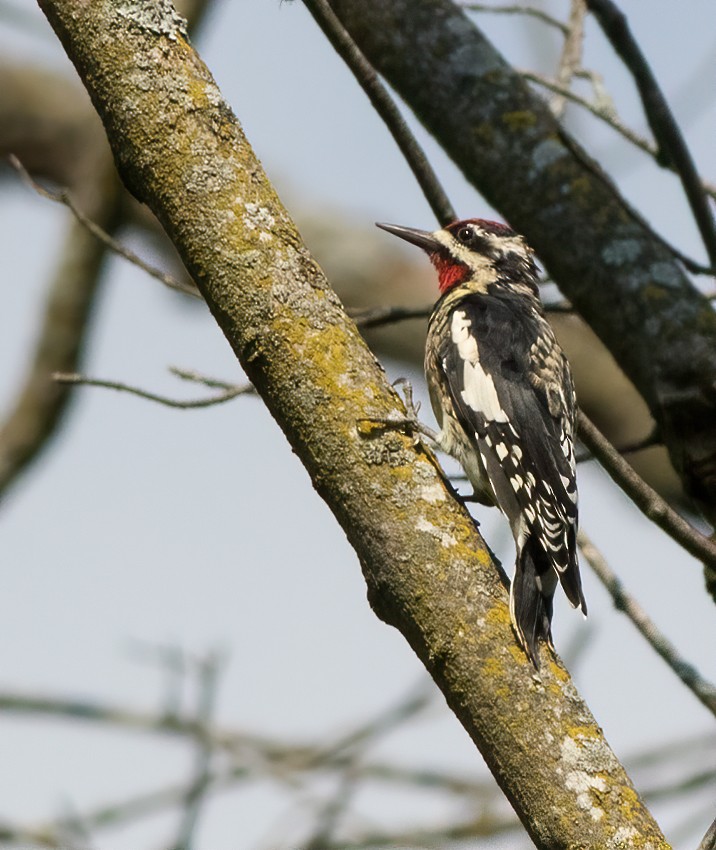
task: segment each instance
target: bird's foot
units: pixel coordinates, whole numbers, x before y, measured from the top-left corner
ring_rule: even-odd
[[[412,386],[407,378],[398,378],[392,386],[401,386],[403,391],[403,398],[407,415],[403,416],[399,414],[383,419],[368,418],[359,420],[359,430],[365,436],[369,436],[376,430],[398,430],[412,435],[417,443],[422,436],[430,447],[437,451],[438,445],[438,435],[436,431],[420,422],[418,415],[420,404],[414,402]]]

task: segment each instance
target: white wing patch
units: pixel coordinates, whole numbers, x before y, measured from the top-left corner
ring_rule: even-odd
[[[459,355],[464,364],[462,399],[469,408],[485,417],[488,421],[507,423],[507,416],[500,404],[492,377],[485,372],[480,363],[477,342],[474,336],[470,333],[471,321],[463,310],[455,310],[452,315],[451,324],[451,337],[458,350]]]

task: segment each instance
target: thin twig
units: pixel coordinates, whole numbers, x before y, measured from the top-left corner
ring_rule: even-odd
[[[64,206],[71,212],[77,221],[109,250],[136,266],[168,287],[181,292],[195,298],[201,299],[201,295],[195,287],[186,284],[176,278],[146,262],[133,251],[114,238],[95,222],[90,219],[79,209],[68,190],[64,189],[54,191],[37,183],[14,154],[10,154],[8,158],[9,162],[27,186],[42,197]]]
[[[323,845],[322,850],[383,850],[386,848],[403,847],[416,848],[444,847],[455,842],[464,842],[469,839],[473,839],[492,837],[519,830],[521,824],[514,814],[495,814],[489,810],[483,810],[475,817],[431,827],[392,831],[365,830],[339,842],[331,842]]]
[[[647,119],[662,156],[673,164],[679,176],[709,258],[711,267],[716,269],[716,224],[687,144],[650,67],[631,31],[625,16],[612,0],[585,0],[595,16],[609,41],[632,75],[637,86]]]
[[[580,68],[582,60],[584,33],[584,19],[586,15],[586,9],[585,0],[572,0],[567,32],[559,62],[557,74],[557,83],[569,90],[572,80]],[[555,117],[559,118],[563,115],[566,104],[566,98],[561,94],[557,94],[550,103],[550,108]]]
[[[640,788],[640,794],[649,801],[668,800],[673,801],[680,796],[693,794],[693,792],[716,782],[716,769],[710,766],[706,769],[695,771],[682,778],[661,780],[653,785]]]
[[[580,409],[579,414],[579,437],[615,482],[629,497],[644,515],[662,529],[688,552],[699,560],[712,565],[716,565],[716,545],[692,526],[675,511],[668,504],[659,494],[644,481]]]
[[[433,310],[431,306],[413,308],[392,306],[380,307],[348,311],[358,327],[367,328],[382,326],[410,319],[428,318]]]
[[[373,742],[402,724],[408,719],[422,712],[431,702],[436,693],[432,681],[427,680],[421,682],[396,704],[381,712],[377,717],[362,724],[356,729],[345,735],[341,735],[338,739],[321,749],[324,756],[334,756],[345,753],[358,747],[364,748],[367,742]]]
[[[521,69],[519,73],[524,79],[537,84],[579,105],[590,112],[594,116],[606,123],[614,130],[638,148],[654,157],[658,156],[658,149],[654,144],[622,123],[611,105],[607,105],[603,102],[594,102],[582,96],[572,89],[543,74],[527,69]]]
[[[479,3],[460,1],[459,5],[466,10],[480,12],[506,14],[519,14],[533,17],[538,20],[561,31],[566,37],[569,31],[567,25],[560,20],[535,7],[519,4],[511,4],[499,6]]]
[[[575,310],[571,303],[565,300],[557,301],[545,303],[543,306],[546,313],[563,314],[574,314]]]
[[[221,404],[244,394],[254,393],[254,388],[251,384],[237,385],[230,387],[220,394],[210,398],[184,401],[156,394],[122,382],[104,380],[92,378],[78,374],[66,373],[53,373],[53,379],[59,383],[100,387],[128,393],[166,406],[178,409],[199,409]]]
[[[427,201],[440,224],[445,225],[456,219],[456,214],[432,167],[394,102],[381,82],[375,70],[360,50],[331,8],[328,0],[304,0],[305,5],[334,48],[349,68],[392,135],[422,190]]]
[[[655,426],[651,432],[644,437],[636,439],[614,448],[621,455],[634,454],[646,449],[663,444],[659,428]],[[596,460],[593,454],[586,449],[577,452],[576,457],[577,463],[585,462],[591,460]]]
[[[667,764],[673,764],[681,762],[691,766],[699,756],[705,757],[711,764],[715,761],[713,757],[716,752],[716,733],[712,732],[707,733],[701,732],[665,742],[658,745],[650,745],[648,749],[628,758],[628,762],[632,771],[653,768],[660,770]]]
[[[301,844],[303,850],[323,850],[332,840],[340,822],[357,790],[357,785],[360,777],[355,764],[358,755],[355,755],[340,778],[335,792],[322,807],[316,819],[313,834]]]
[[[181,379],[190,382],[199,383],[209,388],[227,390],[233,390],[237,385],[234,383],[228,382],[205,375],[194,370],[183,369],[178,367],[170,366],[169,370],[172,374]]]
[[[552,80],[540,74],[524,69],[521,74],[526,80],[536,83],[552,91],[560,93],[566,98],[585,108],[637,147],[652,156],[658,165],[676,173],[676,169],[673,163],[660,160],[657,146],[640,136],[621,122],[613,109],[591,102],[569,89],[558,85]],[[632,213],[649,231],[686,269],[694,274],[714,276],[714,267],[698,262],[678,249],[652,228],[640,215],[633,211]],[[699,178],[704,193],[716,200],[716,185]]]
[[[196,718],[197,727],[201,732],[197,739],[199,745],[197,752],[193,779],[190,783],[183,801],[184,812],[178,832],[176,841],[171,845],[176,850],[190,850],[202,805],[210,790],[212,779],[211,767],[214,745],[211,730],[219,676],[223,659],[219,653],[210,653],[208,657],[201,660],[199,667],[199,703]]]
[[[647,641],[680,679],[692,692],[702,704],[716,716],[716,687],[701,676],[694,666],[685,660],[675,647],[657,627],[637,602],[624,588],[620,580],[609,566],[606,560],[584,531],[578,532],[578,544],[583,555],[612,597],[616,608],[627,615]]]
[[[380,307],[353,310],[349,309],[348,311],[358,327],[366,329],[378,327],[413,319],[428,319],[434,309],[430,306],[416,307],[384,306]],[[546,313],[571,314],[575,312],[571,304],[566,301],[556,301],[543,304]]]

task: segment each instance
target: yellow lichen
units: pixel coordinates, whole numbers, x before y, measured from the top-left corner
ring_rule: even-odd
[[[533,111],[525,110],[504,113],[500,118],[503,124],[513,131],[523,130],[531,128],[538,122],[536,116]]]

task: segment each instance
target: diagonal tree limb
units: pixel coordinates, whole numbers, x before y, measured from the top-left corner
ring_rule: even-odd
[[[664,531],[690,554],[712,568],[716,568],[716,543],[701,533],[676,512],[657,492],[644,481],[628,462],[589,419],[584,412],[580,410],[578,416],[579,437],[585,445],[619,487],[624,491],[643,514]]]
[[[615,607],[626,615],[658,654],[707,709],[716,717],[716,687],[702,676],[696,668],[682,656],[668,638],[662,633],[640,605],[628,592],[619,578],[613,571],[604,557],[584,531],[580,529],[578,543],[582,554],[612,597]]]
[[[682,133],[648,63],[631,31],[626,17],[612,0],[586,0],[587,6],[598,21],[608,39],[632,75],[637,86],[647,119],[659,149],[660,157],[670,163],[678,174],[708,255],[712,269],[716,267],[716,223],[694,162]]]
[[[545,104],[485,38],[459,7],[447,0],[332,0],[332,8],[373,66],[401,96],[478,190],[531,243],[566,297],[600,337],[645,400],[660,428],[674,465],[688,490],[712,519],[716,515],[716,315],[707,299],[693,287],[677,260],[620,195],[613,183],[556,121]]]
[[[231,346],[359,555],[375,612],[402,632],[444,693],[454,712],[472,737],[538,847],[668,847],[561,664],[544,648],[539,679],[512,636],[503,582],[469,516],[452,497],[431,454],[400,433],[381,430],[370,439],[358,434],[357,422],[367,416],[380,420],[404,415],[399,400],[306,249],[211,76],[186,39],[184,24],[167,0],[151,4],[129,0],[39,0],[42,7],[81,76],[106,127],[120,172],[131,190],[151,207],[171,236]]]
[[[304,0],[305,5],[336,51],[350,69],[389,130],[414,175],[441,227],[457,219],[455,212],[429,161],[402,116],[398,108],[373,69],[334,13],[328,0]]]

